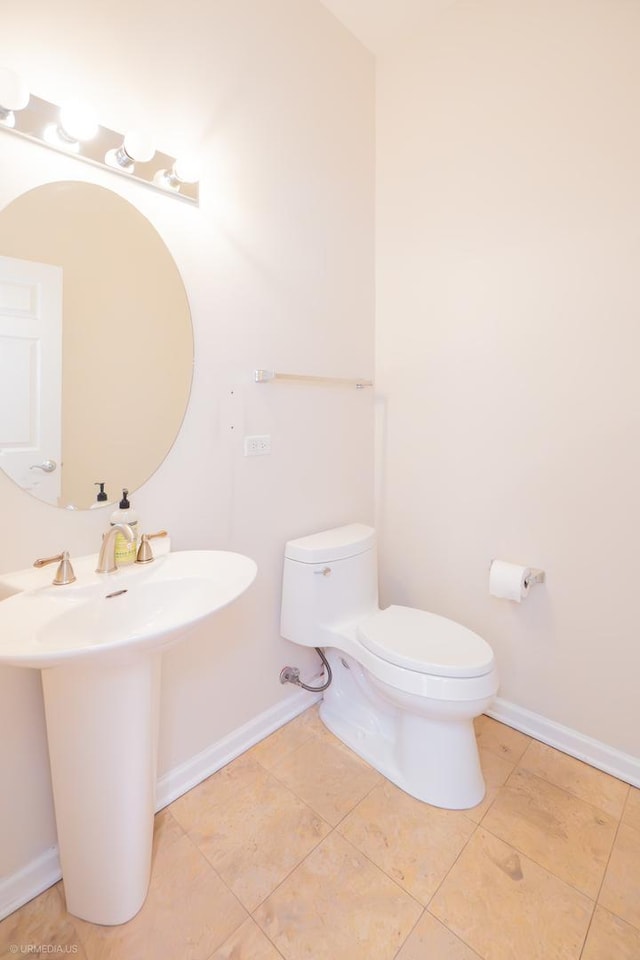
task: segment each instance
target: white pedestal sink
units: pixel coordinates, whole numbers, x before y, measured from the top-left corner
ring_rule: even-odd
[[[68,910],[78,917],[99,924],[121,924],[135,915],[144,902],[149,884],[154,813],[161,660],[162,648],[184,637],[192,625],[237,599],[252,584],[258,568],[250,558],[223,551],[186,551],[165,554],[148,565],[127,567],[107,576],[93,573],[96,557],[73,559],[77,582],[66,586],[50,586],[51,571],[33,570],[0,576],[0,597],[13,593],[0,603],[0,663],[41,669],[60,857]]]

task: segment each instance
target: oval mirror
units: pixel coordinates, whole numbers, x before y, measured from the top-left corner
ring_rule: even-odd
[[[90,508],[103,482],[109,503],[119,499],[123,486],[133,491],[146,481],[167,455],[181,426],[190,393],[193,368],[193,335],[188,300],[177,266],[157,231],[133,205],[108,189],[81,181],[44,184],[20,196],[0,212],[0,465],[9,477],[37,498],[62,507]]]

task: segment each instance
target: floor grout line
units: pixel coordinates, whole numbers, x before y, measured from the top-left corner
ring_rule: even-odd
[[[537,777],[550,785],[562,790],[573,798],[589,804],[604,813],[613,820],[621,821],[623,816],[626,804],[631,788],[629,784],[624,784],[627,788],[627,794],[619,816],[613,814],[577,793],[565,786],[561,785],[542,772],[534,771],[522,765],[521,761],[516,764],[516,769],[520,769],[524,772],[532,776]],[[590,769],[618,783],[626,783],[614,776],[591,766],[584,761],[579,761],[575,758],[567,754],[562,754],[570,759],[583,764]],[[555,748],[549,747],[557,752],[562,753]]]
[[[613,852],[618,836],[625,810],[627,800],[625,800],[625,805],[622,811],[621,816],[618,822],[605,867],[595,900],[595,904],[585,937],[582,949],[580,953],[580,958],[582,957],[595,916],[596,911],[599,905],[599,899],[603,888]],[[614,916],[618,916],[613,911],[609,911]],[[618,918],[625,922],[623,917]]]
[[[595,905],[597,902],[594,898],[573,884],[557,874],[549,867],[541,863],[533,856],[523,850],[513,842],[506,840],[487,827],[483,826],[484,831],[496,840],[504,844],[509,847],[517,853],[529,860],[552,877],[582,896]]]
[[[424,907],[421,912],[415,923],[394,954],[392,960],[397,960],[398,955],[403,949],[406,944],[422,920],[426,911],[426,907]]]

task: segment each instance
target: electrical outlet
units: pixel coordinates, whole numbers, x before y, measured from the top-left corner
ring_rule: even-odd
[[[267,455],[271,453],[271,435],[254,435],[252,436],[245,436],[244,441],[244,456],[256,456]]]

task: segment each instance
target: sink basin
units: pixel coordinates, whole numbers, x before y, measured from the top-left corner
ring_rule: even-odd
[[[254,580],[257,568],[252,560],[235,552],[201,550],[168,553],[149,564],[125,567],[110,575],[93,573],[94,557],[74,561],[78,581],[67,586],[51,586],[51,571],[30,571],[0,579],[0,597],[7,596],[0,604],[0,663],[26,667],[47,668],[82,658],[99,658],[163,646],[184,635],[193,624],[230,603],[248,588]],[[7,597],[10,590],[17,590],[20,583],[26,588]],[[48,577],[46,585],[40,585],[44,574]],[[81,568],[87,566],[91,572],[82,573]]]
[[[113,925],[129,921],[144,903],[149,885],[155,802],[156,766],[162,650],[169,644],[177,642],[198,622],[227,606],[249,588],[258,571],[254,561],[236,553],[206,550],[165,553],[149,564],[124,567],[112,574],[95,574],[96,556],[72,559],[77,581],[66,586],[52,586],[50,568],[0,575],[0,664],[41,669],[61,869],[68,912],[93,923]]]

